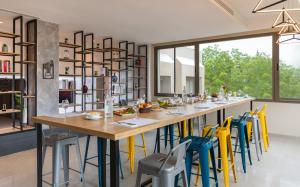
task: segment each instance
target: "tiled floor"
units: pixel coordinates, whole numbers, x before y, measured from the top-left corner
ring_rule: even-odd
[[[275,136],[274,135],[270,137],[271,141],[271,146],[269,151],[263,154],[263,159],[259,163],[256,159],[254,147],[252,149],[252,157],[254,161],[253,166],[248,166],[248,171],[246,175],[242,171],[239,155],[236,156],[236,161],[238,177],[238,183],[233,183],[232,174],[230,180],[231,186],[238,187],[300,187],[300,176],[299,172],[300,164],[300,139],[291,137]],[[27,151],[7,156],[0,158],[0,187],[32,187],[36,186],[36,149]],[[97,172],[96,168],[88,165],[85,176],[86,181],[85,184],[79,183],[77,174],[75,173],[70,176],[75,180],[70,185],[70,187],[97,187]],[[128,169],[129,167],[126,154],[122,154],[122,161],[125,174],[125,180],[121,180],[121,187],[130,187],[134,186],[136,173],[130,174]],[[147,142],[153,142],[149,145],[148,152],[153,152],[154,133],[148,133],[146,136]],[[51,151],[49,151],[47,155],[45,170],[49,170],[51,163]],[[71,165],[76,166],[76,160],[72,154],[75,150],[71,149]],[[219,186],[224,186],[222,174],[219,174]],[[92,142],[91,152],[95,152],[95,138]],[[137,155],[137,159],[142,157],[144,153],[140,152]],[[122,148],[126,148],[126,142],[121,142]],[[84,138],[81,139],[81,146],[83,147],[85,142]],[[51,179],[50,177],[46,177],[47,180]],[[194,179],[191,186],[194,186]],[[140,139],[137,136],[137,141]],[[49,186],[45,184],[44,186]]]

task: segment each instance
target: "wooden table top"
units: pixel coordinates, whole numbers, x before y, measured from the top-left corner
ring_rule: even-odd
[[[122,120],[133,118],[133,116],[129,117],[114,116],[113,118],[102,118],[102,119],[93,121],[84,119],[83,116],[79,116],[63,118],[58,118],[46,116],[41,116],[33,117],[34,123],[42,124],[68,129],[76,132],[83,133],[104,138],[114,140],[118,140],[122,139],[159,128],[193,118],[214,112],[223,109],[247,103],[253,100],[253,98],[245,98],[233,101],[224,104],[216,104],[212,107],[207,109],[196,109],[195,106],[200,103],[193,104],[189,104],[181,107],[179,111],[183,111],[186,113],[183,115],[171,115],[167,113],[168,110],[157,111],[148,113],[143,113],[138,116],[142,118],[147,118],[157,120],[159,121],[155,123],[150,125],[135,127],[130,127],[114,123]]]

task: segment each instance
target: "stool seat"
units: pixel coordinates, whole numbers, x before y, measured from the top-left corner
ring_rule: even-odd
[[[139,161],[139,165],[140,164],[144,171],[149,171],[146,173],[153,175],[156,173],[158,173],[160,169],[162,164],[166,159],[168,155],[167,154],[159,153],[155,153],[157,154],[153,154]],[[176,163],[176,157],[172,156],[166,161],[163,172],[171,172],[176,167],[174,167]]]

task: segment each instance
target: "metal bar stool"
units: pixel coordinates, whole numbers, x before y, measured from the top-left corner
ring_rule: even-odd
[[[67,132],[61,129],[56,128],[53,128],[49,129],[43,130],[43,143],[42,162],[44,166],[44,164],[47,148],[48,147],[52,147],[52,171],[53,174],[52,179],[52,183],[43,180],[45,183],[54,187],[58,187],[62,184],[68,185],[70,183],[69,176],[69,170],[72,170],[79,173],[80,175],[80,181],[83,181],[84,179],[82,164],[80,149],[79,144],[78,136],[74,135],[71,135],[70,132]],[[76,170],[69,167],[69,146],[72,146],[70,145],[75,145],[77,159],[79,167],[79,171]],[[60,183],[61,157],[63,162],[64,178],[64,183]],[[52,172],[50,172],[43,174],[44,177]]]
[[[98,164],[95,164],[89,161],[90,160],[94,159],[98,157],[98,155],[96,155],[89,157],[88,156],[90,141],[91,136],[89,135],[87,135],[87,139],[86,143],[84,156],[83,167],[83,173],[84,173],[86,168],[86,164],[88,164],[94,166],[98,168],[98,167],[102,167],[101,166],[98,162]],[[120,163],[119,167],[120,165],[121,178],[124,179],[124,178],[121,161],[121,157],[119,157],[120,159]],[[107,153],[106,156],[109,156]]]
[[[188,187],[186,170],[185,159],[186,155],[186,151],[190,144],[192,140],[188,140],[174,147],[168,154],[164,154],[160,153],[153,154],[139,161],[138,166],[138,171],[136,181],[136,187],[141,187],[141,180],[142,174],[152,175],[152,187],[174,187],[175,183],[175,176],[181,174],[183,181],[184,187]]]
[[[246,148],[247,150],[248,156],[250,164],[251,165],[252,165],[251,154],[250,150],[248,133],[247,126],[247,119],[249,115],[249,112],[245,112],[240,118],[240,119],[232,119],[231,132],[233,128],[236,128],[237,130],[236,140],[235,147],[235,155],[237,152],[237,146],[239,141],[240,143],[239,142],[240,148],[240,152],[238,153],[241,153],[242,163],[244,173],[246,173]]]
[[[218,187],[217,170],[215,159],[214,144],[214,139],[216,131],[217,126],[215,126],[208,130],[207,135],[206,133],[204,137],[193,136],[189,136],[183,139],[182,141],[191,140],[191,145],[190,145],[187,150],[186,163],[188,182],[189,186],[190,184],[191,174],[195,174],[193,173],[192,172],[192,168],[194,155],[195,151],[199,156],[198,158],[199,162],[198,169],[200,166],[201,170],[202,182],[203,187],[210,187],[210,179],[211,177],[209,175],[210,171],[209,162],[209,155],[211,156],[211,160],[213,168],[214,177],[213,178],[215,181],[216,187]],[[196,186],[198,185],[198,180],[200,175],[200,171],[198,170],[199,172],[197,173]]]
[[[262,147],[260,134],[259,121],[257,114],[257,113],[259,109],[258,107],[255,111],[250,113],[250,115],[247,120],[248,121],[247,125],[248,131],[249,142],[252,143],[254,138],[255,149],[256,147],[256,153],[258,161],[260,161],[262,153]],[[251,135],[253,135],[253,138],[251,138]],[[236,145],[237,147],[237,144]]]

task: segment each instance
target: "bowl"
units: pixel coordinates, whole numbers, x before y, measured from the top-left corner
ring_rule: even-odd
[[[147,113],[151,112],[151,107],[147,107],[149,108],[140,108],[139,111],[141,113]]]

